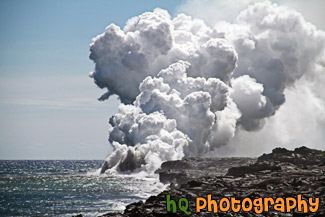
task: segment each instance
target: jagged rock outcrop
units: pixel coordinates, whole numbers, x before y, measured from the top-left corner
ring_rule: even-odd
[[[173,214],[166,211],[166,195],[170,194],[172,199],[176,201],[185,196],[189,202],[189,210],[193,213],[189,216],[222,216],[226,217],[243,216],[247,217],[262,216],[282,217],[287,216],[298,217],[302,216],[325,217],[325,152],[311,149],[305,147],[301,147],[291,151],[281,148],[276,148],[269,154],[265,154],[258,158],[256,162],[248,165],[234,167],[229,169],[227,174],[223,176],[214,176],[213,173],[207,173],[208,176],[198,178],[181,185],[179,188],[172,187],[156,196],[152,196],[144,202],[133,203],[127,206],[123,214],[117,213],[109,213],[103,216],[147,217],[160,216],[188,216],[183,212],[178,210],[178,212]],[[236,213],[231,211],[214,213],[203,210],[199,213],[195,212],[195,197],[205,197],[210,193],[215,200],[225,197],[236,197],[236,199],[251,198],[251,199],[263,197],[278,198],[295,197],[300,193],[303,200],[311,197],[320,199],[317,213],[303,213],[299,212],[295,209],[288,213],[282,213],[271,209],[267,212],[257,213],[240,211]],[[160,171],[177,171],[186,170],[187,166],[191,165],[199,170],[204,170],[204,161],[207,166],[206,171],[210,171],[212,166],[218,167],[219,160],[215,160],[189,159],[184,160],[171,163],[165,163]],[[178,174],[175,179],[184,182],[184,180],[177,178]],[[192,162],[197,160],[197,164]],[[172,168],[178,167],[182,169]]]

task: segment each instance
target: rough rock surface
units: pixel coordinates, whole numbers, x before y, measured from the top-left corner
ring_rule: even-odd
[[[195,179],[183,184],[178,188],[172,187],[156,196],[152,196],[144,202],[140,201],[127,206],[123,214],[119,213],[108,213],[103,216],[125,216],[129,217],[152,216],[188,216],[178,210],[178,212],[174,214],[166,212],[166,195],[170,194],[172,200],[177,200],[182,197],[188,198],[190,205],[189,210],[193,213],[189,216],[222,216],[226,217],[239,216],[249,217],[258,216],[272,216],[276,217],[289,216],[298,217],[302,216],[325,217],[325,152],[302,147],[291,151],[281,148],[276,148],[269,154],[265,154],[258,158],[254,164],[230,168],[225,176],[214,176],[214,173],[208,176]],[[297,194],[302,194],[304,199],[311,197],[316,198],[320,198],[318,211],[315,213],[300,213],[295,210],[289,213],[283,213],[270,209],[270,211],[259,214],[252,212],[243,212],[242,210],[237,213],[231,211],[214,213],[204,210],[198,214],[195,210],[195,198],[199,196],[206,198],[207,194],[212,194],[212,199],[218,200],[224,197],[236,197],[236,199],[241,199],[248,197],[252,199],[262,197],[270,197],[274,198],[281,197],[296,197]],[[174,169],[173,167],[185,168],[189,160],[186,160],[175,163],[165,163],[162,168],[167,168],[179,171],[179,169]],[[210,171],[210,166],[214,165],[218,167],[217,163],[210,163],[207,170]],[[197,162],[204,162],[201,158]],[[203,164],[201,168],[201,170],[205,170]],[[189,161],[195,161],[194,158]]]
[[[241,165],[246,165],[254,163],[256,160],[256,158],[188,158],[181,160],[164,162],[161,166],[162,167],[155,172],[159,174],[160,181],[163,183],[183,184],[195,179],[202,177],[211,176],[211,177],[218,176],[222,176],[226,174],[229,168],[234,167]]]

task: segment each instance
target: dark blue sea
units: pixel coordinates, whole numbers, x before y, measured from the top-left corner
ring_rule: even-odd
[[[125,207],[129,203],[147,199],[151,195],[156,194],[162,191],[166,187],[160,184],[157,177],[143,174],[135,174],[99,175],[99,169],[104,161],[92,160],[0,160],[0,216],[72,216],[80,213],[86,216],[97,216],[108,212],[117,211],[123,211]]]

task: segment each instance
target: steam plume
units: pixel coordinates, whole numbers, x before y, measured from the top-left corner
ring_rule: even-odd
[[[90,58],[95,62],[95,69],[90,75],[98,86],[108,90],[98,100],[105,100],[114,94],[118,95],[122,103],[119,107],[119,113],[110,118],[109,140],[115,150],[106,160],[106,167],[121,170],[140,170],[155,171],[163,161],[180,159],[191,156],[205,156],[238,139],[237,134],[260,132],[271,118],[276,116],[281,106],[286,103],[285,92],[316,83],[314,88],[307,88],[311,92],[302,96],[315,98],[320,108],[324,110],[324,95],[320,94],[322,86],[318,83],[325,80],[319,77],[324,70],[325,33],[306,21],[299,12],[268,2],[253,4],[240,13],[234,23],[222,23],[210,29],[202,20],[192,18],[182,13],[172,19],[166,10],[156,9],[152,12],[147,12],[129,20],[123,29],[113,24],[109,25],[104,33],[94,38],[90,46]],[[319,113],[319,117],[325,118],[324,113]]]

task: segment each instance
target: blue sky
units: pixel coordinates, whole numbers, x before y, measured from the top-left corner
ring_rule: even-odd
[[[0,4],[0,153],[0,159],[104,159],[111,147],[107,141],[109,117],[117,111],[118,101],[114,99],[99,103],[97,99],[103,92],[94,85],[88,75],[94,66],[89,57],[89,44],[93,37],[103,32],[108,24],[114,23],[122,27],[128,19],[145,11],[151,11],[158,6],[167,9],[172,15],[175,7],[181,2],[176,0],[166,1],[149,0],[137,1],[113,1],[91,0],[76,1],[68,0],[62,1],[52,0],[48,1],[36,0],[23,1],[13,0],[2,0]]]

